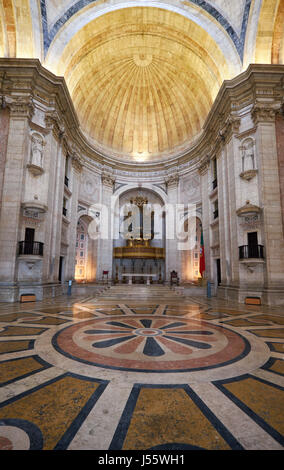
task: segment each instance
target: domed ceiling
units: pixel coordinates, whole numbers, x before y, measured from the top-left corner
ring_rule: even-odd
[[[122,160],[149,162],[164,159],[184,153],[200,135],[204,123],[223,81],[232,78],[246,69],[250,62],[275,63],[284,63],[283,28],[284,8],[281,0],[240,0],[234,3],[223,0],[200,1],[158,0],[154,2],[134,0],[126,4],[121,0],[79,0],[42,0],[38,3],[30,0],[6,0],[0,3],[0,54],[9,57],[38,57],[45,67],[57,75],[64,76],[78,116],[82,133],[99,153]]]
[[[94,20],[79,31],[69,43],[61,58],[61,70],[65,77],[83,130],[102,150],[108,154],[145,159],[151,159],[174,153],[177,149],[186,144],[199,133],[224,77],[228,77],[228,67],[224,60],[223,55],[212,39],[202,28],[178,14],[155,8],[136,8],[114,11]]]

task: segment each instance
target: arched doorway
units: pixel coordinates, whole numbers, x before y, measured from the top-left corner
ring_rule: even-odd
[[[185,234],[189,234],[190,230],[189,225],[192,225],[192,230],[194,231],[190,245],[188,250],[182,251],[181,262],[181,278],[182,282],[189,283],[197,283],[202,277],[201,269],[203,269],[202,264],[205,258],[202,259],[202,255],[204,258],[203,240],[202,231],[202,223],[199,217],[194,217],[194,220],[186,219],[184,223],[184,230]]]
[[[90,216],[84,215],[79,218],[77,225],[76,241],[75,264],[75,276],[74,274],[75,281],[79,283],[94,282],[96,281],[97,262],[97,240],[90,237],[88,231],[89,225],[93,220]]]
[[[164,202],[157,193],[147,188],[133,188],[120,195],[115,213],[115,234],[113,246],[113,280],[116,282],[126,282],[125,273],[132,273],[138,275],[132,279],[136,283],[146,283],[146,278],[147,274],[153,275],[152,282],[157,283],[163,283],[165,279],[165,225]]]

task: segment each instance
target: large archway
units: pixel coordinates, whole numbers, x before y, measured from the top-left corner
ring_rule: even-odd
[[[87,215],[81,215],[77,223],[76,244],[75,267],[74,279],[78,283],[96,282],[97,273],[97,240],[89,236],[89,226],[92,221],[93,223],[93,218]]]
[[[152,275],[151,282],[163,283],[165,279],[165,256],[166,250],[164,201],[156,192],[147,188],[133,188],[123,192],[117,200],[114,216],[113,266],[113,280],[116,282],[127,282],[126,273],[137,274],[137,277],[133,277],[134,283],[146,283],[146,278],[147,274]]]
[[[184,283],[196,283],[202,279],[202,263],[201,259],[204,254],[202,248],[203,244],[202,227],[202,222],[200,218],[194,216],[185,220],[184,225],[184,231],[186,236],[189,241],[188,248],[187,250],[182,251],[181,260],[181,281]]]

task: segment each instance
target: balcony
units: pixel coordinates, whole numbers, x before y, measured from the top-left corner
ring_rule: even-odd
[[[264,258],[264,247],[261,245],[256,245],[248,246],[250,245],[239,246],[239,259],[241,260],[258,259],[263,260]]]
[[[19,244],[19,256],[25,255],[42,256],[43,256],[43,249],[44,245],[42,242],[38,242],[34,241],[33,242],[29,241],[20,241]]]

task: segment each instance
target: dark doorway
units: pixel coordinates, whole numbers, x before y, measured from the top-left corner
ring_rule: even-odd
[[[251,258],[258,258],[258,239],[257,232],[252,232],[247,234],[248,238],[248,257]]]
[[[217,279],[218,287],[221,283],[221,266],[220,259],[216,259],[217,275]]]
[[[59,271],[58,278],[59,282],[62,282],[63,272],[63,265],[64,257],[60,256],[59,263]]]
[[[24,251],[25,256],[26,255],[33,254],[34,247],[34,243],[35,229],[31,228],[26,228],[25,231]]]
[[[34,241],[35,229],[31,228],[26,228],[25,231],[25,242],[33,243]]]

